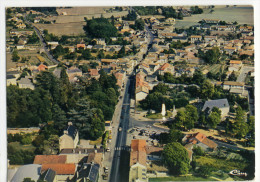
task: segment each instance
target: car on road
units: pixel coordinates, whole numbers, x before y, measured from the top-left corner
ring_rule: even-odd
[[[108,180],[108,174],[103,174],[102,177],[103,175],[103,180]]]
[[[136,130],[132,129],[128,132],[131,133],[132,133]]]
[[[107,147],[106,152],[110,152],[110,148],[108,148]]]
[[[104,172],[107,173],[108,173],[108,167],[104,167]]]
[[[122,127],[120,127],[119,126],[118,131],[122,131]]]

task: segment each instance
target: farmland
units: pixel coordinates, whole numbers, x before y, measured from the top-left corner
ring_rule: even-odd
[[[183,20],[177,20],[175,26],[177,28],[188,27],[193,25],[197,25],[200,23],[197,23],[206,17],[208,18],[206,19],[218,19],[223,20],[227,22],[233,22],[237,21],[239,25],[240,24],[253,24],[253,7],[249,6],[242,6],[232,7],[226,8],[226,6],[215,6],[214,10],[211,14],[209,9],[204,9],[204,13],[202,14],[193,15],[189,17],[184,17]]]
[[[54,34],[58,36],[65,35],[77,35],[82,34],[84,33],[83,26],[86,24],[84,18],[90,19],[93,17],[95,18],[103,16],[103,17],[108,18],[112,16],[123,16],[127,14],[129,12],[125,11],[120,11],[122,12],[114,11],[109,13],[105,13],[106,8],[102,7],[103,8],[97,7],[72,7],[74,8],[69,8],[57,9],[58,14],[64,13],[67,15],[50,16],[46,18],[43,18],[47,21],[54,21],[55,19],[55,24],[33,24],[37,27],[43,30],[43,29],[47,29],[49,32]]]

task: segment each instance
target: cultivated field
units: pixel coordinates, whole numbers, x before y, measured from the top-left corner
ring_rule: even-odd
[[[74,23],[70,23],[54,24],[33,24],[37,27],[42,30],[47,29],[49,33],[53,33],[53,34],[58,36],[65,35],[77,35],[82,34],[84,33],[83,26],[87,23],[83,22],[78,22]]]
[[[55,20],[55,24],[33,24],[37,27],[41,29],[47,29],[49,32],[59,36],[64,35],[76,35],[83,34],[84,32],[82,27],[86,24],[84,18],[91,19],[92,17],[96,18],[101,17],[101,15],[106,18],[108,18],[112,16],[123,16],[127,15],[128,11],[120,11],[122,12],[115,11],[108,13],[105,12],[106,7],[75,7],[71,8],[65,8],[57,9],[58,14],[65,14],[67,15],[50,16],[44,19],[48,21],[52,21]]]
[[[211,10],[207,9],[204,9],[204,13],[203,14],[193,15],[190,17],[184,17],[184,19],[182,20],[177,20],[175,26],[177,28],[187,27],[190,26],[194,25],[198,25],[198,22],[205,18],[208,19],[216,19],[223,20],[227,22],[232,22],[237,21],[239,25],[240,24],[254,24],[253,15],[253,7],[249,6],[244,6],[230,7],[226,8],[225,6],[220,6],[222,7],[215,6],[214,11],[215,12],[210,13],[209,11]]]

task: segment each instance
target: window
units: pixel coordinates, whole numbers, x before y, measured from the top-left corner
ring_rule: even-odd
[[[145,172],[147,170],[143,169],[141,170]]]
[[[145,176],[147,174],[143,173],[141,174]]]

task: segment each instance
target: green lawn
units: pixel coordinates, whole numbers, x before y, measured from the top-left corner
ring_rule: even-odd
[[[168,181],[217,181],[217,180],[210,178],[197,177],[193,176],[182,176],[178,177],[170,177],[154,178],[149,178],[149,182],[153,182]]]
[[[35,149],[35,147],[31,144],[27,145],[23,145],[18,142],[10,142],[9,145],[13,146],[15,149],[20,150],[27,150],[34,151]]]
[[[163,118],[161,113],[155,113],[153,114],[148,114],[146,117],[150,119],[162,119]],[[167,112],[167,113],[165,117],[166,118],[168,118],[172,116],[172,112],[168,111]]]

